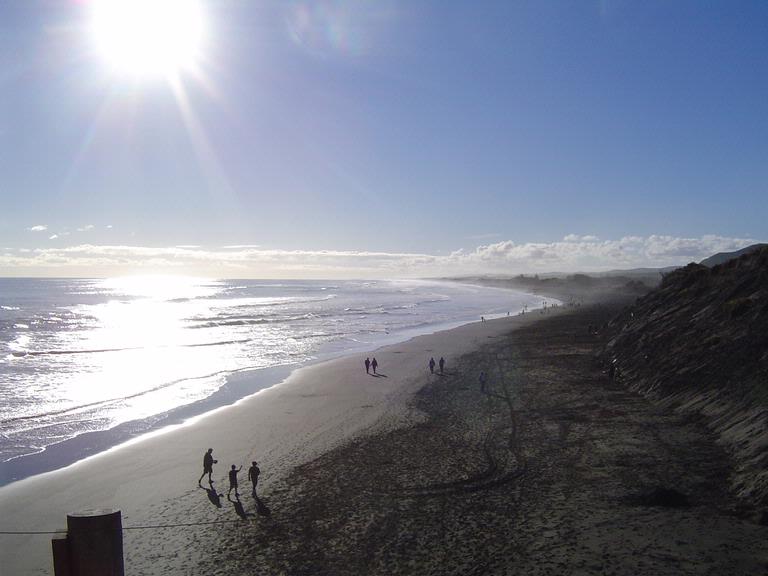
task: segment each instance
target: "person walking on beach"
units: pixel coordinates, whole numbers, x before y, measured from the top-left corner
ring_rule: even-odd
[[[375,357],[372,359],[371,366],[374,374],[374,376],[377,372],[378,363]]]
[[[480,386],[480,390],[481,392],[485,392],[486,380],[486,373],[483,371],[481,371],[479,377]]]
[[[366,373],[369,374],[370,367],[371,363],[369,358],[366,358],[364,363],[365,365]]]
[[[442,375],[444,371],[445,361],[443,357],[442,356],[439,360],[439,370],[441,375]]]
[[[260,474],[260,470],[258,466],[256,461],[253,461],[251,466],[248,471],[248,478],[252,483],[252,494],[255,498],[257,492],[257,488],[258,478]]]
[[[433,357],[431,357],[429,363],[429,367],[431,375],[432,374],[434,373],[435,361]]]
[[[203,473],[199,479],[198,484],[200,485],[203,478],[208,473],[209,484],[213,483],[212,477],[213,465],[218,462],[212,456],[213,449],[209,448],[205,454],[203,458]]]
[[[237,488],[238,488],[238,481],[237,476],[238,472],[243,468],[241,467],[236,469],[235,465],[233,463],[229,472],[229,481],[230,487],[229,485],[228,497],[231,492],[234,488],[236,497],[239,496]]]

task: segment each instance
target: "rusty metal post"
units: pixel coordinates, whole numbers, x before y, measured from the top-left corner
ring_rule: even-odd
[[[67,515],[68,543],[70,562],[70,576],[124,576],[121,511],[97,510]]]

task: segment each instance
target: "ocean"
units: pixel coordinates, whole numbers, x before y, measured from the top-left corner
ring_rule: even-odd
[[[347,353],[371,351],[375,347],[461,324],[541,306],[544,298],[519,292],[438,281],[394,280],[360,281],[301,281],[209,280],[180,277],[130,277],[107,279],[0,279],[0,485],[37,473],[58,468],[130,439],[230,403],[281,381],[296,367]]]

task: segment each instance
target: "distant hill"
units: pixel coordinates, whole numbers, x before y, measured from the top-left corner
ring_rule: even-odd
[[[445,278],[450,280],[495,287],[514,289],[556,298],[566,303],[590,303],[616,299],[628,301],[648,292],[652,285],[658,284],[662,276],[652,276],[648,279],[654,284],[643,283],[648,278],[637,276],[606,276],[600,277],[583,274],[571,274],[571,275],[543,277],[538,275],[498,276],[482,276]]]
[[[711,267],[694,263],[665,275],[661,285],[629,306],[607,326],[609,341],[604,351],[604,361],[615,361],[629,387],[677,411],[698,415],[719,437],[719,441],[734,457],[737,466],[730,483],[737,494],[761,506],[768,507],[768,247],[751,247],[742,255]]]
[[[600,277],[613,276],[636,277],[659,277],[681,267],[679,266],[666,266],[668,267],[656,268],[649,268],[651,267],[619,270],[611,270],[603,272],[597,272],[591,274]]]
[[[711,268],[712,267],[722,264],[733,259],[768,246],[768,244],[764,244],[755,244],[739,250],[731,252],[720,252],[701,261],[700,264]]]

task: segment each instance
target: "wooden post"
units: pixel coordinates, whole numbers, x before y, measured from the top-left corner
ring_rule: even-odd
[[[70,562],[70,576],[124,576],[121,511],[97,510],[67,515],[68,543]]]
[[[69,550],[69,542],[67,538],[62,538],[60,539],[53,539],[52,541],[53,563],[55,576],[73,576],[71,569],[71,562]]]

